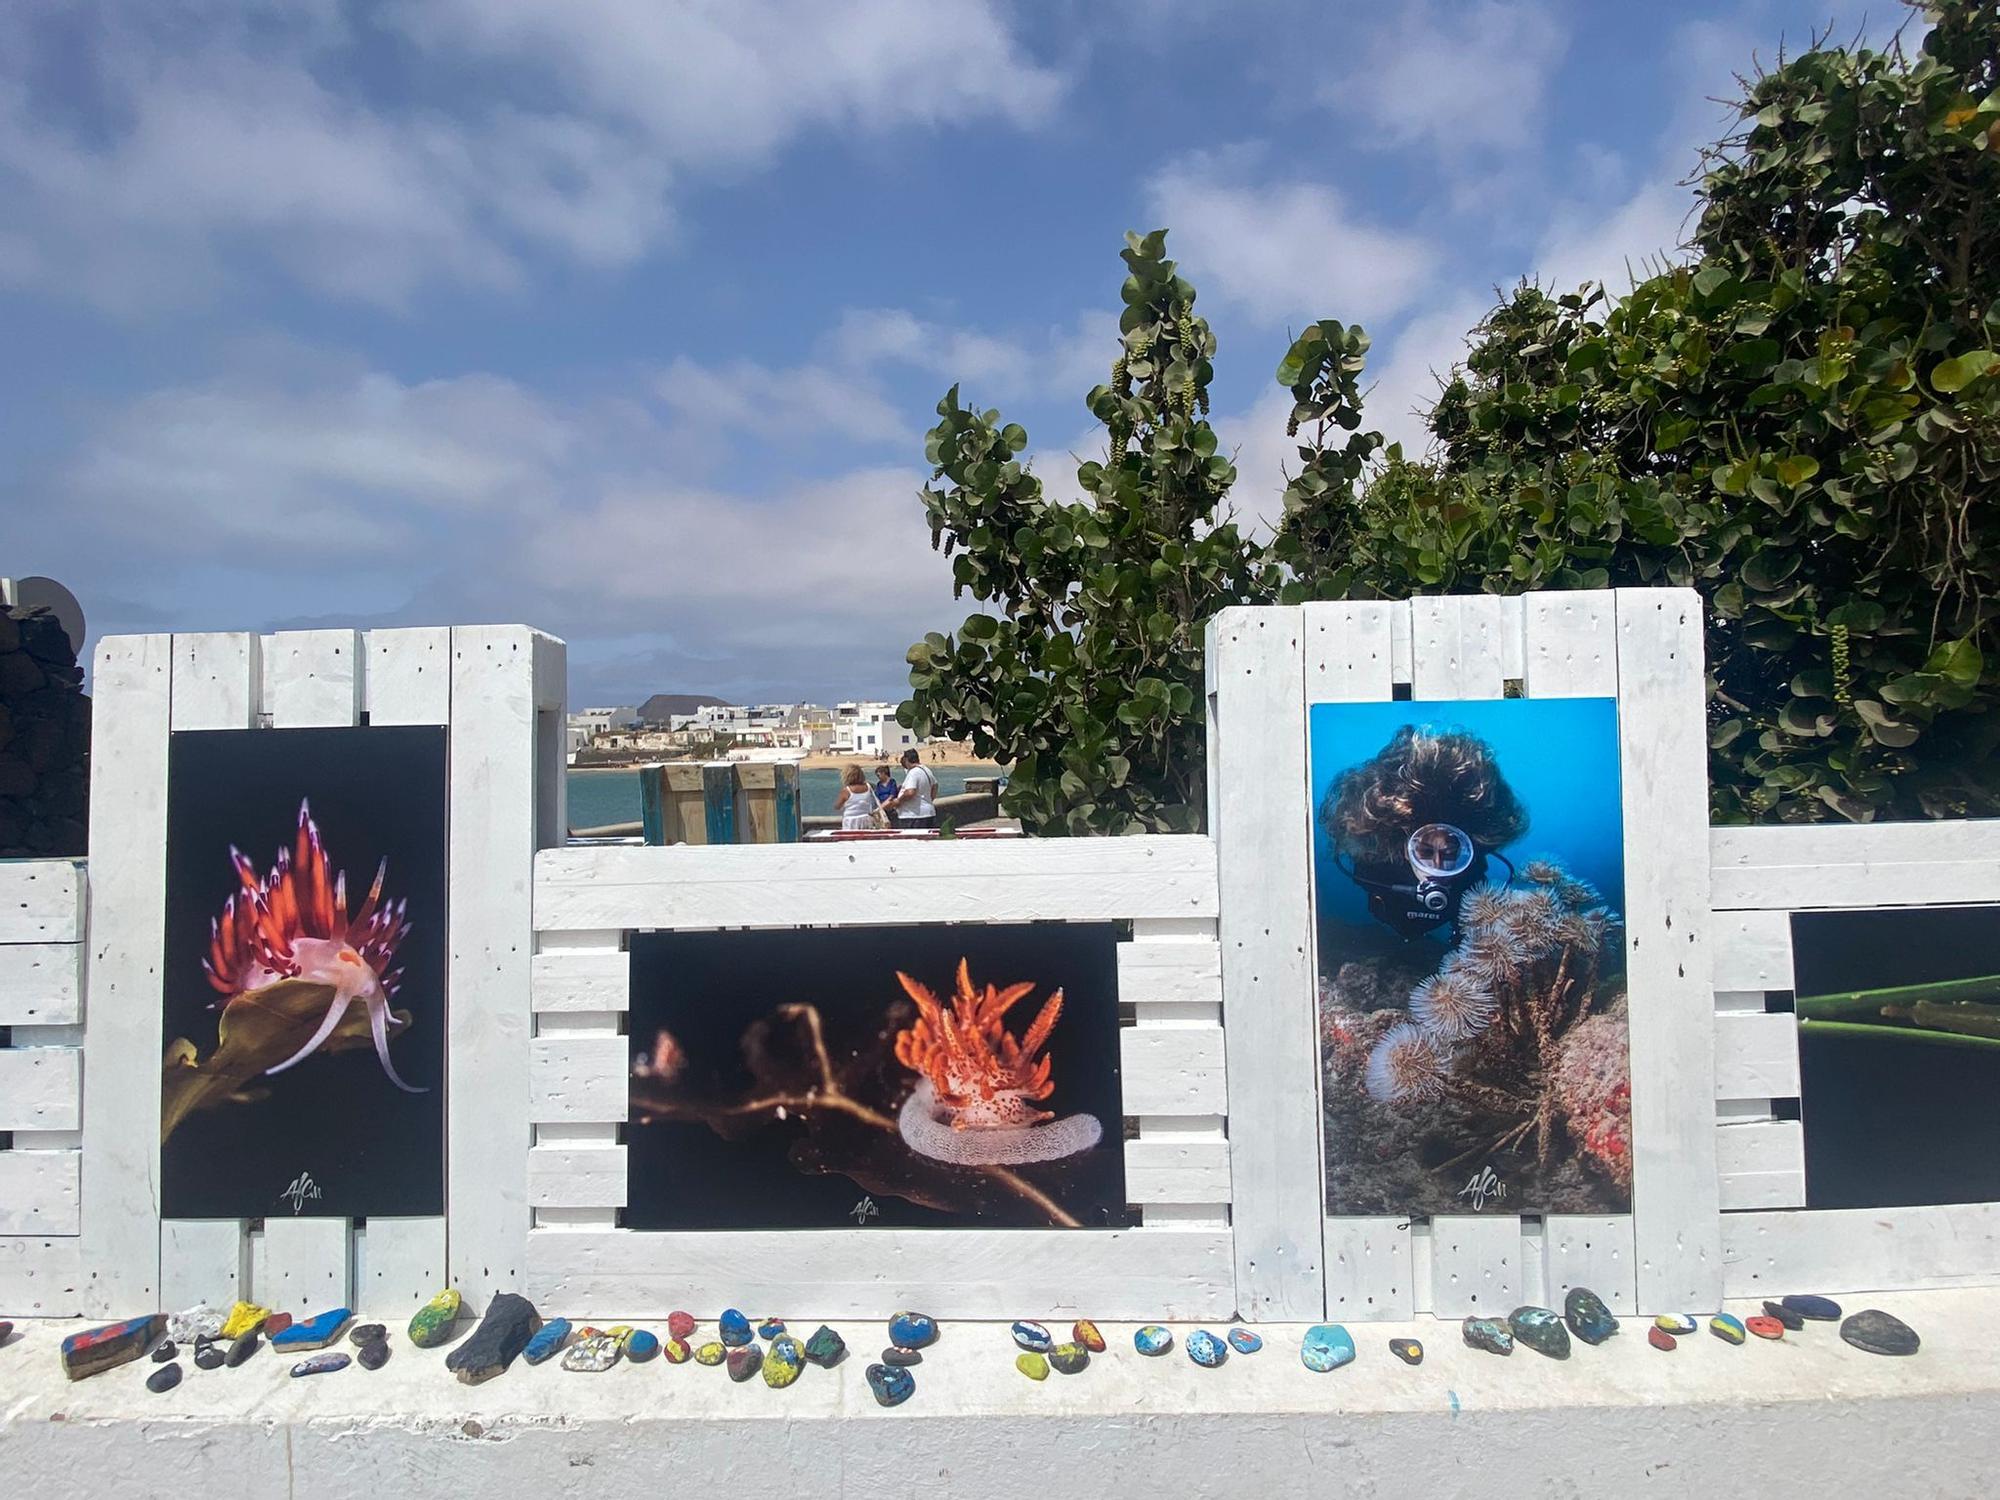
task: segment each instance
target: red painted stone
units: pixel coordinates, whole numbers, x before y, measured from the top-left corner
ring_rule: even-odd
[[[684,1311],[674,1311],[669,1314],[667,1325],[670,1336],[677,1339],[686,1340],[696,1328],[696,1321],[691,1314]]]
[[[1762,1338],[1774,1340],[1782,1338],[1785,1331],[1783,1323],[1774,1317],[1764,1316],[1753,1316],[1745,1319],[1745,1327],[1752,1334]]]
[[[284,1331],[290,1327],[294,1320],[291,1314],[283,1312],[274,1312],[266,1317],[262,1325],[262,1331],[267,1337]]]
[[[1670,1352],[1677,1348],[1677,1341],[1673,1335],[1656,1326],[1648,1328],[1648,1342],[1655,1348],[1663,1351]]]

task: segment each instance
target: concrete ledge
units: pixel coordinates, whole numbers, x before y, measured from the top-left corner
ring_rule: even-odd
[[[612,1498],[771,1484],[812,1496],[905,1494],[916,1484],[952,1496],[1058,1493],[1265,1493],[1297,1487],[1354,1495],[1483,1496],[1753,1494],[1763,1497],[1987,1494],[2000,1395],[2000,1292],[1954,1291],[1842,1300],[1896,1311],[1923,1335],[1925,1349],[1911,1360],[1873,1357],[1842,1344],[1832,1324],[1734,1349],[1702,1331],[1669,1355],[1648,1348],[1638,1319],[1610,1344],[1556,1363],[1524,1349],[1505,1360],[1464,1348],[1455,1324],[1350,1325],[1362,1352],[1353,1367],[1316,1377],[1298,1363],[1299,1327],[1263,1327],[1266,1349],[1205,1372],[1178,1350],[1152,1361],[1132,1352],[1129,1325],[1104,1326],[1111,1348],[1082,1375],[1031,1383],[1017,1373],[1004,1326],[952,1324],[917,1372],[917,1396],[894,1412],[876,1407],[862,1377],[882,1332],[876,1324],[839,1323],[851,1355],[835,1372],[810,1369],[788,1392],[731,1383],[721,1370],[654,1362],[591,1376],[520,1366],[483,1387],[461,1387],[441,1369],[441,1351],[416,1351],[399,1337],[388,1367],[295,1381],[268,1350],[240,1370],[194,1371],[166,1397],[145,1391],[146,1361],[74,1385],[61,1380],[55,1346],[76,1324],[29,1323],[0,1354],[0,1475],[75,1484],[85,1475],[94,1500],[214,1491],[245,1497],[461,1496],[483,1486],[516,1497],[546,1488]],[[1389,1336],[1407,1334],[1425,1340],[1425,1365],[1405,1368],[1386,1351]]]

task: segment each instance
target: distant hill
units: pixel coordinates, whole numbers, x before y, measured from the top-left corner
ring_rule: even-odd
[[[649,723],[664,723],[672,716],[691,714],[703,706],[732,706],[729,700],[707,695],[693,694],[655,694],[639,705],[636,711],[641,719]]]

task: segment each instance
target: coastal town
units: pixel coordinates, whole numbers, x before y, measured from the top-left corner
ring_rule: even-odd
[[[576,768],[611,768],[664,760],[802,761],[845,759],[892,760],[908,749],[917,748],[930,760],[963,760],[970,752],[948,739],[926,740],[896,721],[897,704],[885,701],[845,700],[830,706],[805,703],[740,705],[686,695],[659,694],[636,706],[593,707],[570,713],[567,722],[567,761]]]

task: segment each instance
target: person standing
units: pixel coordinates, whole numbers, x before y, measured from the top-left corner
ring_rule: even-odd
[[[881,803],[869,787],[864,773],[859,764],[849,764],[843,769],[842,782],[836,801],[836,809],[841,818],[842,832],[863,831],[884,826],[887,820]]]
[[[921,754],[916,748],[903,751],[901,762],[905,770],[900,790],[886,806],[894,812],[899,827],[906,829],[934,829],[940,825],[936,806],[937,782],[934,773],[921,763]]]
[[[893,778],[893,768],[885,762],[876,767],[876,781],[871,789],[880,803],[887,804],[896,796],[898,789]]]

